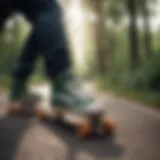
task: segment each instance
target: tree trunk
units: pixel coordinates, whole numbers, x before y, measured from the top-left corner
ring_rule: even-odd
[[[104,51],[106,51],[105,40],[104,41],[105,35],[105,20],[103,12],[103,2],[105,1],[101,0],[94,0],[94,13],[96,14],[97,18],[96,26],[95,30],[96,40],[96,49],[98,65],[99,72],[102,73],[106,72],[106,66],[105,61],[106,55],[105,57],[106,52]]]
[[[136,23],[136,17],[137,19],[136,11],[136,7],[135,0],[127,0],[127,7],[129,15],[130,21],[129,32],[130,44],[131,60],[130,58],[131,62],[131,65],[132,69],[137,67],[139,63],[139,54],[138,39],[138,31]]]
[[[147,3],[146,0],[144,0],[144,2],[142,8],[143,18],[144,32],[144,46],[146,57],[150,57],[152,51],[151,47],[152,49],[151,44],[151,33],[150,29],[149,16],[149,12],[147,7]]]
[[[111,30],[110,28],[109,32],[111,33],[107,33],[108,39],[108,55],[107,59],[108,57],[107,66],[109,69],[109,71],[113,71],[114,67],[115,54],[114,56],[115,52],[116,44],[116,38],[115,40],[116,34],[115,30]]]

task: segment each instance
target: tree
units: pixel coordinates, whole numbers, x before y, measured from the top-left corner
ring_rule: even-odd
[[[139,0],[141,1],[137,1],[137,4],[141,17],[142,15],[143,25],[144,32],[143,36],[144,52],[146,56],[146,57],[150,57],[152,51],[151,46],[151,38],[152,40],[151,32],[149,19],[150,13],[148,6],[149,3],[148,0]]]
[[[149,10],[147,4],[147,2],[148,1],[144,0],[142,2],[142,9],[143,17],[144,31],[144,45],[145,53],[147,57],[151,55],[152,51],[151,46],[151,33],[149,19]]]
[[[105,58],[107,58],[106,54],[108,54],[106,48],[105,34],[106,32],[106,25],[105,27],[106,18],[104,14],[104,7],[103,9],[104,4],[104,0],[98,0],[100,1],[94,0],[96,1],[95,4],[97,6],[95,12],[98,18],[97,21],[98,19],[96,27],[96,36],[97,50],[97,54],[98,58],[97,56],[99,63],[99,71],[102,73],[104,73],[106,70],[107,69],[105,65]]]
[[[106,1],[102,0],[98,0],[100,1],[94,0],[94,1],[92,0],[91,2],[93,5],[93,11],[97,18],[97,20],[95,26],[95,35],[96,45],[96,49],[98,65],[99,72],[102,73],[106,72],[106,64],[105,60],[106,56],[104,55],[108,54],[106,52],[106,46],[105,42],[106,43],[104,38],[105,38],[106,29],[105,28],[105,24],[106,20],[105,22],[106,17],[105,19],[104,8],[104,2]]]
[[[131,68],[137,68],[137,67],[139,63],[139,53],[138,38],[138,31],[136,21],[137,17],[137,13],[135,0],[126,0],[126,5],[130,21],[129,26],[130,24],[129,28],[129,32],[130,44],[131,60],[130,63],[131,61]]]
[[[125,9],[123,0],[118,0],[120,1],[114,0],[107,0],[104,7],[105,7],[105,15],[108,22],[110,22],[106,27],[107,33],[105,38],[106,38],[108,46],[107,44],[108,57],[107,55],[108,62],[107,60],[107,66],[110,70],[111,72],[114,67],[115,58],[115,54],[117,38],[117,30],[122,21],[124,17]]]
[[[106,64],[106,56],[107,52],[106,47],[106,42],[105,38],[106,30],[105,22],[106,16],[104,10],[104,5],[106,1],[107,0],[84,0],[82,1],[84,8],[89,11],[87,11],[89,15],[92,15],[94,19],[94,23],[92,23],[91,30],[93,30],[93,32],[91,32],[95,35],[93,36],[95,41],[93,42],[95,45],[95,50],[97,62],[98,70],[98,72],[102,74],[102,73],[106,72],[107,69]]]

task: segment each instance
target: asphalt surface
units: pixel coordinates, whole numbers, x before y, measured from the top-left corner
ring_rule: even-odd
[[[139,104],[135,102],[120,98],[116,98],[103,95],[106,100],[106,106],[108,117],[116,121],[117,130],[113,137],[109,137],[105,139],[96,139],[83,140],[76,138],[74,134],[60,127],[50,123],[44,123],[40,122],[35,118],[21,118],[7,117],[2,114],[5,109],[6,103],[6,94],[1,95],[0,102],[1,106],[0,111],[1,115],[0,122],[0,160],[160,160],[160,113]],[[35,89],[37,91],[47,96],[48,91],[46,86],[42,87],[42,86]]]

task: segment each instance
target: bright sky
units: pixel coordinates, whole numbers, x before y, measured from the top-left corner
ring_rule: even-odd
[[[153,31],[156,30],[158,28],[160,28],[160,0],[157,0],[156,4],[157,2],[157,4],[153,6],[150,6],[151,10],[154,12],[156,12],[151,16],[150,21],[151,28]],[[142,25],[142,21],[140,21],[139,24]]]

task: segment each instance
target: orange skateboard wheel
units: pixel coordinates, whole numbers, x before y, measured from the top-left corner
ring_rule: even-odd
[[[84,138],[90,135],[91,133],[92,135],[93,129],[93,128],[90,123],[82,123],[84,124],[79,124],[77,127],[76,133],[78,136],[79,137]]]
[[[44,120],[46,117],[46,112],[43,110],[39,110],[37,114],[37,115],[40,120]]]
[[[110,135],[111,135],[115,132],[116,126],[115,127],[115,122],[109,119],[106,119],[104,122],[103,126],[104,132]]]

